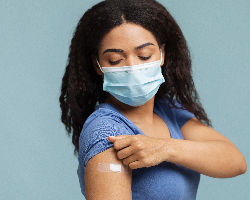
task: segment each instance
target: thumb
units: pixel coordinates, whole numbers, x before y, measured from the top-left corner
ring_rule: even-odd
[[[115,141],[128,137],[124,135],[120,135],[118,136],[110,136],[107,138],[110,142],[114,143]]]

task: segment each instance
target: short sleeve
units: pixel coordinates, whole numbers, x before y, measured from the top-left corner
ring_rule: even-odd
[[[105,119],[105,117],[99,117],[90,123],[87,127],[83,127],[80,138],[79,139],[79,162],[86,167],[86,165],[89,160],[90,159],[97,154],[102,152],[108,149],[114,145],[111,142],[106,138],[110,136],[126,135],[130,135],[134,134],[130,131],[128,129],[124,124],[116,120],[110,119]]]
[[[195,116],[195,115],[187,110],[180,104],[176,101],[174,101],[176,107],[177,105],[177,108],[172,108],[173,111],[176,118],[176,122],[177,122],[179,128],[181,128],[186,122],[192,118],[196,117]]]

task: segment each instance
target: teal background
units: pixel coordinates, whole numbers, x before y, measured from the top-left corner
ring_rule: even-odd
[[[16,0],[0,0],[0,118],[0,129],[1,133],[0,146],[0,157],[1,161],[0,174],[0,199],[9,200],[40,200],[49,199],[53,200],[84,199],[81,194],[78,179],[76,172],[78,163],[77,159],[73,154],[73,147],[60,120],[60,109],[58,99],[60,92],[61,79],[65,69],[70,41],[78,20],[87,9],[99,1],[95,0],[45,0],[41,1],[31,0],[20,1]],[[193,61],[193,73],[196,86],[205,109],[212,121],[214,128],[234,142],[244,155],[248,163],[250,162],[249,146],[250,136],[249,131],[250,67],[250,22],[249,18],[250,0],[235,1],[231,0],[205,1],[190,0],[166,1],[159,1],[166,6],[177,21],[182,29],[189,45]],[[197,199],[202,200],[221,200],[250,199],[249,187],[250,183],[249,171],[245,174],[231,179],[218,179],[202,176]]]

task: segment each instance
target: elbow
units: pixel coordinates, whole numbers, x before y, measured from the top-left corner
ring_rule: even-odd
[[[245,158],[244,159],[243,154],[237,161],[237,163],[236,168],[235,173],[236,171],[235,176],[241,175],[245,173],[246,173],[247,169],[247,164]]]
[[[235,176],[241,175],[245,173],[246,173],[247,169],[247,163],[242,153],[238,150],[238,152],[239,153],[235,154],[234,159],[235,172],[236,172]]]
[[[239,168],[239,175],[246,173],[247,169],[247,164],[245,159],[243,157],[243,160],[241,166]]]
[[[227,174],[225,174],[220,178],[230,178],[235,177],[239,175],[241,175],[245,173],[246,173],[247,169],[247,164],[245,159],[242,154],[241,156],[238,157],[238,158],[231,162],[231,166],[228,162],[228,167]]]

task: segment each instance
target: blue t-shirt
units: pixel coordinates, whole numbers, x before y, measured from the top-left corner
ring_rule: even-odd
[[[136,169],[132,171],[132,200],[151,200],[153,199],[158,200],[192,200],[196,199],[196,195],[200,179],[200,175],[199,173],[184,167],[168,162],[162,162],[161,164],[152,167]],[[86,198],[84,176],[85,172],[85,168],[88,161],[91,158],[95,155],[113,146],[113,144],[107,140],[107,136],[130,135],[135,135],[140,134],[145,135],[135,124],[128,119],[118,110],[114,106],[104,103],[99,105],[86,121],[83,127],[79,140],[79,154],[78,161],[79,159],[78,175],[82,193]],[[162,118],[168,127],[172,138],[177,139],[183,139],[180,129],[187,121],[195,116],[186,110],[169,107],[167,98],[163,98],[155,101],[154,110],[155,113]],[[179,107],[181,107],[178,103],[174,103]]]

